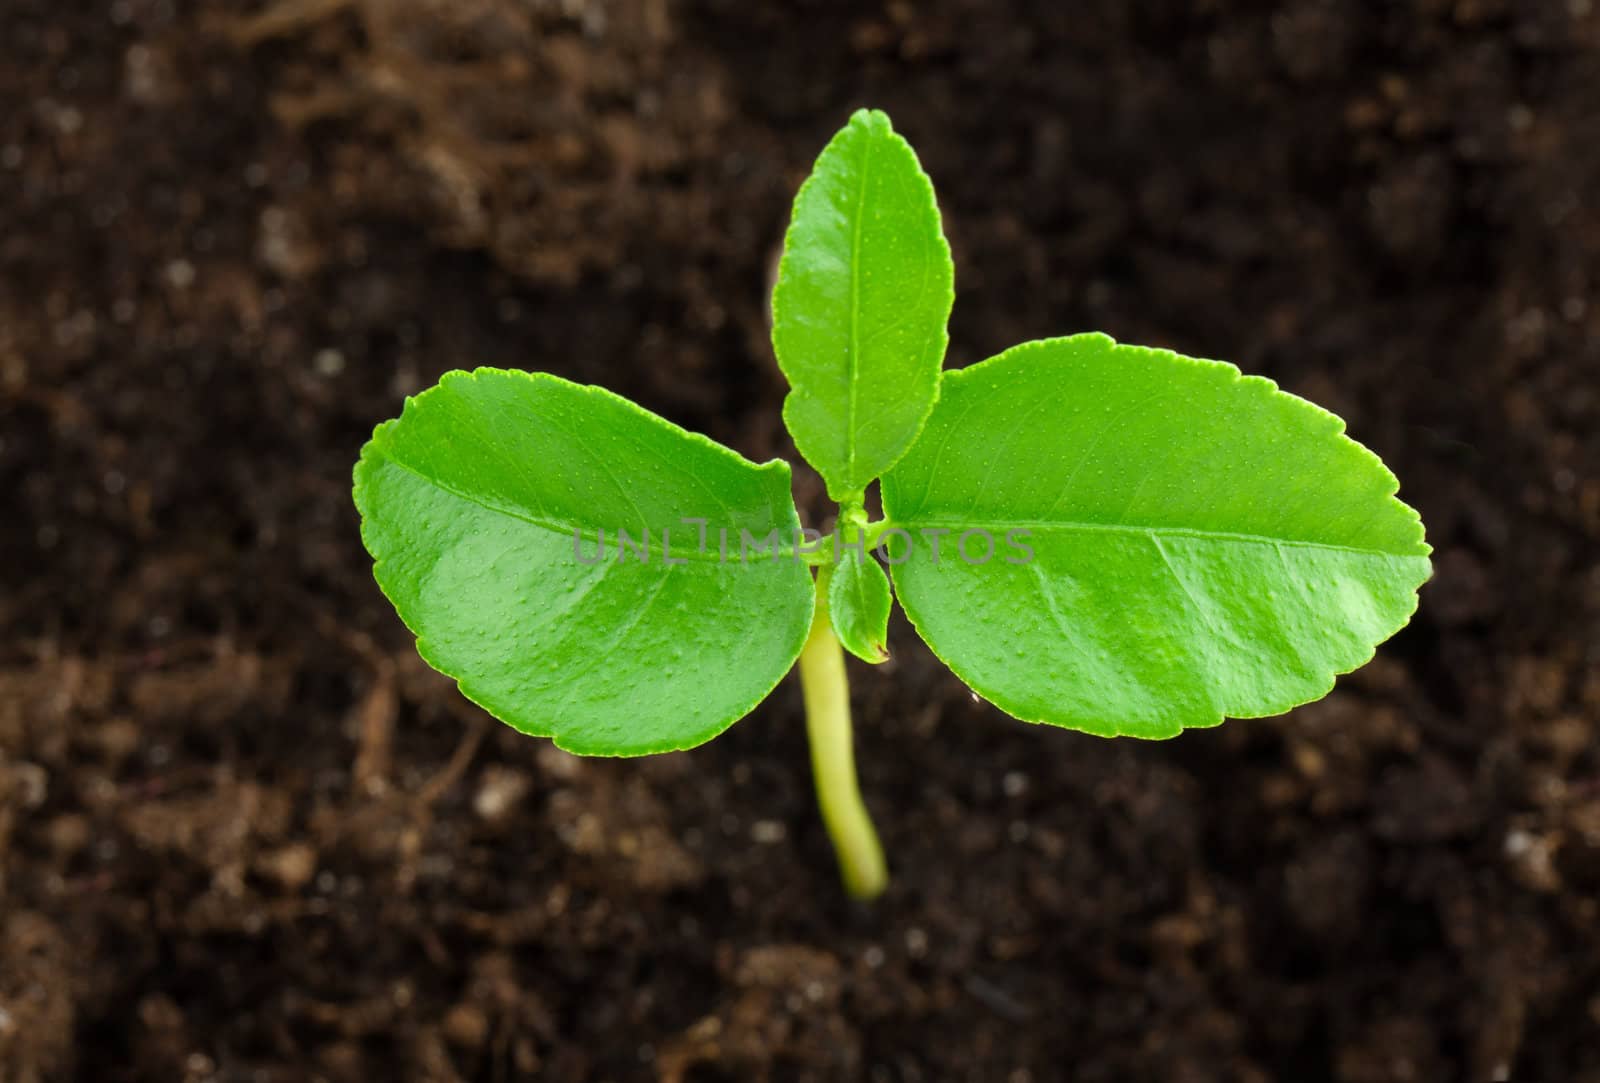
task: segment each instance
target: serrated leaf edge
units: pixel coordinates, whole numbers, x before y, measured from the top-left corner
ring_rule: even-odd
[[[927,206],[932,210],[937,227],[935,233],[944,258],[953,267],[952,253],[945,233],[935,187],[910,142],[894,129],[888,115],[880,110],[862,108],[855,111],[845,126],[830,139],[818,156],[794,197],[792,208],[798,208],[803,197],[817,182],[816,164],[858,124],[882,123],[890,138],[902,145],[909,154],[919,176],[926,181]],[[942,389],[943,361],[949,349],[948,313],[940,335],[941,366],[935,376],[932,396],[916,425],[912,428],[899,452],[872,477],[861,479],[857,487],[835,487],[834,482],[819,466],[812,465],[822,477],[830,498],[842,504],[857,500],[871,482],[884,475],[908,453],[923,431],[936,405]],[[778,327],[784,322],[779,313],[779,292],[792,259],[790,240],[795,224],[792,211],[790,221],[786,228],[771,301],[772,321],[769,335],[778,367],[791,387],[780,411],[787,430],[793,435],[792,415],[797,399],[809,397],[809,393],[796,380],[777,347]],[[953,273],[950,296],[952,312],[955,296]],[[795,439],[796,447],[809,464],[810,459]],[[854,435],[852,431],[850,462],[854,462]],[[856,363],[853,334],[851,369]],[[856,389],[852,386],[850,393],[853,404]],[[852,291],[858,287],[852,274]],[[855,229],[859,235],[859,215]]]
[[[1428,573],[1411,591],[1411,606],[1389,635],[1371,644],[1364,656],[1347,668],[1334,670],[1316,684],[1320,691],[1307,697],[1276,701],[1257,712],[1209,715],[1192,722],[1180,722],[1168,731],[1157,732],[1125,730],[1118,726],[1068,725],[1042,717],[1034,717],[1005,695],[988,692],[935,646],[901,589],[899,564],[890,567],[890,576],[894,584],[894,597],[917,633],[932,653],[975,694],[1019,721],[1087,733],[1099,737],[1128,737],[1147,740],[1168,740],[1188,730],[1214,728],[1230,718],[1245,719],[1272,717],[1325,697],[1335,686],[1339,677],[1370,664],[1380,646],[1409,623],[1420,605],[1420,590],[1432,576],[1431,560]],[[1027,350],[1075,340],[1099,340],[1109,348],[1143,352],[1176,361],[1231,369],[1240,382],[1249,381],[1266,385],[1270,391],[1294,398],[1335,423],[1335,434],[1365,455],[1388,478],[1385,498],[1398,505],[1417,526],[1416,542],[1423,551],[1404,555],[1340,546],[1323,546],[1397,558],[1427,560],[1433,549],[1425,542],[1425,530],[1418,511],[1398,499],[1399,480],[1376,453],[1348,436],[1344,419],[1322,407],[1282,389],[1269,378],[1244,374],[1232,363],[1192,357],[1164,349],[1136,346],[1121,346],[1110,336],[1097,331],[1083,334],[1025,342],[963,369],[945,370],[941,381],[968,378],[974,371]],[[896,521],[902,528],[914,528],[924,521]],[[1127,527],[1131,531],[1154,534],[1150,528]],[[885,515],[890,515],[888,496],[885,492]],[[1197,532],[1209,537],[1219,536],[1210,532]]]

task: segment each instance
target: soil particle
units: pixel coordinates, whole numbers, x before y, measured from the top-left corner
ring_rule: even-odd
[[[101,6],[7,0],[0,37],[0,879],[0,1078],[7,1081],[728,1080],[1007,1081],[1600,1081],[1600,316],[1600,8],[1582,0],[991,3],[427,0],[121,0]],[[894,885],[872,909],[847,903],[813,807],[798,694],[788,685],[716,743],[648,761],[579,760],[495,724],[425,665],[372,579],[349,500],[349,468],[372,426],[448,368],[497,363],[604,385],[756,459],[790,455],[763,306],[788,202],[825,137],[862,104],[888,109],[935,179],[960,276],[949,363],[963,366],[1027,338],[1089,329],[1235,362],[1334,409],[1391,465],[1428,524],[1439,567],[1412,625],[1318,705],[1158,743],[1110,742],[1013,722],[974,700],[897,621],[888,664],[853,674],[862,781],[892,859]],[[826,514],[818,479],[800,467],[795,494],[809,522]]]

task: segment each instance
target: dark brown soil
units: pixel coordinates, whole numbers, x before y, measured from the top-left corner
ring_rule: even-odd
[[[1141,0],[750,3],[746,0],[0,0],[0,1079],[11,1081],[731,1080],[1597,1083],[1600,1071],[1600,9],[1589,0]],[[790,684],[716,743],[652,761],[578,761],[493,723],[423,665],[371,579],[349,498],[349,468],[367,431],[445,369],[479,362],[536,368],[607,386],[755,457],[789,453],[762,311],[770,262],[794,188],[828,133],[866,103],[889,109],[938,183],[959,270],[951,362],[972,362],[1024,338],[1088,329],[1234,360],[1334,409],[1394,467],[1429,526],[1439,565],[1414,624],[1320,705],[1156,744],[1110,741],[1019,724],[975,703],[900,623],[890,665],[857,674],[860,760],[897,877],[877,907],[846,904],[812,806],[797,692]],[[821,513],[819,485],[803,476],[802,507]]]

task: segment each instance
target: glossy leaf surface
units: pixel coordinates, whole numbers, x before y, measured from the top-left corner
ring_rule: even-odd
[[[784,404],[784,419],[802,455],[820,472],[833,499],[848,503],[904,453],[916,437],[934,403],[947,340],[946,325],[953,302],[953,268],[931,185],[910,147],[881,112],[861,110],[827,145],[795,200],[772,301],[774,350],[792,389]]]
[[[849,547],[840,561],[830,569],[828,588],[829,614],[835,633],[846,650],[867,662],[877,664],[887,660],[887,624],[892,602],[889,578],[876,558]]]
[[[635,755],[691,747],[715,736],[761,701],[796,660],[811,622],[814,594],[809,569],[786,556],[737,552],[741,529],[760,540],[777,530],[787,546],[798,524],[786,463],[754,464],[705,438],[685,431],[609,392],[542,374],[482,369],[446,374],[437,386],[408,401],[401,417],[378,427],[356,466],[354,494],[378,581],[418,640],[418,650],[429,663],[458,681],[464,694],[510,725],[582,754]],[[717,529],[728,529],[733,554],[722,559]],[[616,550],[621,529],[636,543],[623,558]],[[684,518],[705,520],[707,544],[702,550],[700,528]],[[636,546],[649,531],[648,560]]]
[[[912,534],[912,551],[892,569],[897,596],[924,640],[976,691],[1016,717],[1097,733],[1160,737],[1234,717],[1265,716],[1317,698],[1408,621],[1431,565],[1417,513],[1394,498],[1397,481],[1373,454],[1343,435],[1342,420],[1230,365],[1114,343],[1101,334],[1024,344],[978,365],[946,374],[939,402],[918,444],[882,482],[886,516]],[[963,559],[951,542],[975,529],[995,540],[994,557],[981,565]],[[949,530],[937,563],[924,528]],[[1032,560],[1006,542],[1007,531],[1021,531]],[[981,556],[980,535],[971,535],[968,553]]]

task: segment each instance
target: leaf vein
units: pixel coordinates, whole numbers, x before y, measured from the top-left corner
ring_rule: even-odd
[[[1132,404],[1109,419],[1084,450],[1047,513],[1053,513],[1070,491],[1083,467],[1104,438],[1119,424],[1151,403],[1173,395],[1174,391],[1164,390],[1147,396]]]
[[[487,499],[481,495],[444,482],[390,455],[379,452],[382,461],[394,466],[448,494],[471,504],[562,536],[570,538],[577,531],[585,541],[596,542],[595,529],[582,524],[552,519],[540,519],[519,508]],[[791,558],[788,552],[768,552],[757,549],[747,554],[742,553],[738,561],[723,561],[719,553],[702,553],[697,551],[673,552],[673,560],[719,565],[726,563],[747,563]],[[774,529],[781,529],[774,523],[768,530],[759,532],[758,537],[764,538]]]
[[[1425,554],[1414,552],[1396,552],[1385,549],[1293,538],[1281,538],[1237,532],[1185,527],[1156,527],[1132,524],[1083,522],[1021,518],[987,519],[966,517],[945,519],[930,517],[895,521],[890,525],[912,532],[926,528],[958,530],[971,529],[1001,530],[1014,529],[1053,530],[1067,532],[1098,532],[1152,537],[1158,535],[1169,538],[1192,538],[1209,541],[1234,541],[1242,543],[1345,552],[1365,556],[1380,556],[1400,559],[1423,558]]]
[[[849,320],[850,349],[847,365],[846,471],[851,489],[859,488],[855,473],[857,444],[855,430],[858,392],[857,385],[860,343],[860,297],[862,273],[860,261],[864,216],[875,133],[868,127],[863,148],[855,211],[853,215],[850,265],[851,283],[851,298]]]

